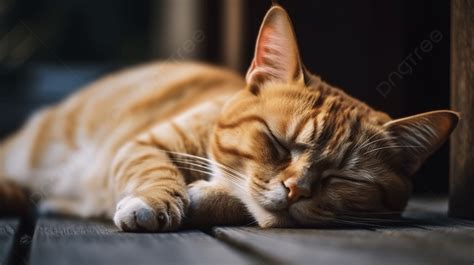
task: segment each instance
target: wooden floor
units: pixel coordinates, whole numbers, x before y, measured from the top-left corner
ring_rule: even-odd
[[[375,223],[335,228],[315,229],[274,229],[264,230],[253,227],[217,227],[208,231],[189,230],[176,233],[152,234],[141,234],[121,233],[111,224],[98,221],[52,218],[41,218],[33,223],[11,219],[0,220],[0,265],[21,264],[69,264],[206,264],[337,264],[474,264],[474,221],[446,218],[447,203],[445,199],[419,198],[411,201],[403,219],[387,223]]]

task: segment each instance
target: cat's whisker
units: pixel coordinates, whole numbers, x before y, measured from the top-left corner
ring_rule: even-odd
[[[188,159],[171,158],[172,162],[178,163],[195,166],[208,169],[208,170],[212,171],[213,169],[206,163],[198,161],[186,160]]]
[[[211,175],[214,173],[210,171],[205,171],[203,170],[190,167],[177,166],[177,168],[184,169],[197,172],[204,173],[210,175]],[[232,176],[230,176],[226,175],[227,178],[224,178],[225,181],[229,181],[230,182],[234,185],[240,187],[238,188],[244,189],[244,186],[237,180],[232,178]],[[201,167],[201,168],[206,169],[206,168]]]
[[[379,131],[375,133],[364,141],[361,145],[362,146],[361,149],[366,146],[368,142],[369,142],[377,136],[382,135],[380,134],[384,134],[387,132],[385,131],[381,130],[383,131]]]
[[[346,213],[347,215],[345,216],[349,216],[356,217],[363,214],[372,216],[379,215],[383,216],[392,215],[398,215],[403,213],[403,211],[387,211],[369,212],[358,211],[356,212],[351,212],[347,211]],[[362,216],[361,216],[359,217],[364,217]]]
[[[378,139],[372,141],[362,145],[362,146],[359,147],[360,151],[361,150],[365,148],[369,147],[373,144],[381,141],[386,141],[396,139],[396,137],[389,136],[389,137]]]
[[[211,172],[203,170],[201,170],[194,168],[188,167],[176,166],[176,168],[181,169],[193,171],[205,174],[211,174]],[[234,184],[239,188],[240,188],[244,189],[245,188],[241,185],[237,183],[232,183]]]
[[[179,159],[172,159],[172,161],[174,161],[178,163],[182,163],[187,165],[199,167],[200,168],[209,170],[209,171],[213,173],[208,174],[210,175],[214,175],[216,173],[211,171],[213,170],[206,164],[200,164],[191,162],[187,160]],[[221,172],[225,177],[229,178],[234,181],[234,183],[240,184],[241,179],[235,176],[228,172],[224,171],[225,172]]]
[[[384,149],[405,148],[425,148],[424,146],[410,145],[406,145],[402,146],[387,146],[373,149],[366,152],[362,155],[366,155],[370,153]]]
[[[170,152],[179,155],[180,155],[191,158],[196,159],[207,162],[211,164],[215,165],[219,167],[227,170],[237,175],[238,176],[244,177],[241,173],[234,169],[225,165],[219,163],[213,160],[198,156],[188,154],[184,153],[174,152]]]
[[[212,176],[214,173],[207,163],[205,163],[198,161],[193,161],[185,159],[173,158],[172,157],[172,162],[178,163],[177,167],[180,168],[189,170],[193,170],[194,169],[193,166],[198,168],[207,170],[209,171],[205,171],[206,174]],[[188,165],[189,167],[183,167],[178,164]],[[224,172],[226,173],[226,176],[231,176],[228,172]]]
[[[195,166],[199,168],[209,170],[209,175],[213,175],[215,174],[209,166],[208,164],[202,164],[191,162],[188,160],[182,159],[178,159],[174,158],[172,160],[177,162],[187,164],[185,165]],[[225,176],[224,180],[227,181],[232,182],[232,184],[238,185],[241,189],[244,186],[240,183],[242,179],[235,176],[231,173],[227,171],[221,171],[220,173],[224,176]],[[189,171],[192,168],[188,168]]]
[[[395,222],[400,223],[405,223],[408,221],[398,218],[400,219],[388,218],[375,218],[365,217],[347,216],[343,215],[339,217],[341,217],[345,219],[353,220],[357,220],[371,222],[379,222],[384,223],[382,222],[391,223]]]
[[[211,160],[197,156],[186,154],[185,153],[166,151],[165,152],[171,153],[176,156],[180,156],[183,158],[178,158],[174,157],[170,158],[174,161],[178,161],[178,162],[190,164],[190,159],[197,163],[193,165],[196,166],[204,167],[209,170],[213,173],[208,175],[214,175],[213,169],[209,167],[209,164],[212,164],[221,169],[220,173],[224,176],[223,180],[227,181],[233,184],[238,186],[239,188],[244,189],[244,187],[241,183],[241,180],[245,177],[235,170],[229,167],[223,165],[212,160]]]
[[[386,226],[379,225],[371,223],[364,222],[358,221],[352,221],[336,218],[334,221],[337,223],[353,225],[360,226],[368,226],[381,228],[385,228]]]
[[[245,178],[246,177],[236,170],[228,166],[222,164],[210,159],[198,156],[180,152],[170,151],[161,149],[157,149],[160,151],[171,154],[189,158],[195,159],[209,163],[215,165],[219,167],[227,170],[235,174],[235,175],[245,179]]]

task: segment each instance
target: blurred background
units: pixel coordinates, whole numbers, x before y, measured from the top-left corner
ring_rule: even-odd
[[[18,128],[33,111],[47,104],[57,102],[84,84],[114,70],[154,60],[199,60],[220,65],[244,73],[250,62],[260,23],[271,4],[271,0],[159,0],[151,1],[103,0],[99,1],[79,0],[0,0],[0,138]],[[374,107],[387,112],[394,118],[449,107],[450,0],[406,0],[345,0],[327,1],[279,0],[280,4],[287,9],[293,21],[303,60],[308,69]],[[441,194],[448,192],[448,146],[429,159],[415,179],[416,193]]]

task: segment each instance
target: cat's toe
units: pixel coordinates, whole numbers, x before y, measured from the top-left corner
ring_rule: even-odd
[[[148,231],[153,232],[161,230],[163,227],[160,223],[160,219],[164,219],[163,217],[163,213],[157,213],[142,199],[137,197],[127,196],[118,203],[117,206],[116,212],[114,216],[114,221],[115,225],[123,231],[132,232],[144,231]]]

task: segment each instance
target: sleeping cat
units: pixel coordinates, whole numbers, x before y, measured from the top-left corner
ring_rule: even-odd
[[[5,211],[13,206],[19,207],[21,200],[39,200],[40,211],[87,217],[109,217],[122,231],[168,231],[177,229],[184,223],[202,225],[258,223],[260,227],[297,227],[337,222],[349,217],[383,216],[402,213],[410,194],[411,177],[429,155],[442,145],[456,126],[459,118],[457,113],[445,110],[430,112],[395,120],[331,86],[306,70],[301,61],[292,25],[285,10],[274,5],[266,14],[257,40],[255,54],[245,80],[233,73],[219,68],[193,63],[155,63],[134,68],[102,78],[60,103],[37,112],[20,131],[3,142],[0,149],[0,207]],[[21,192],[22,188],[30,191],[29,197]]]

